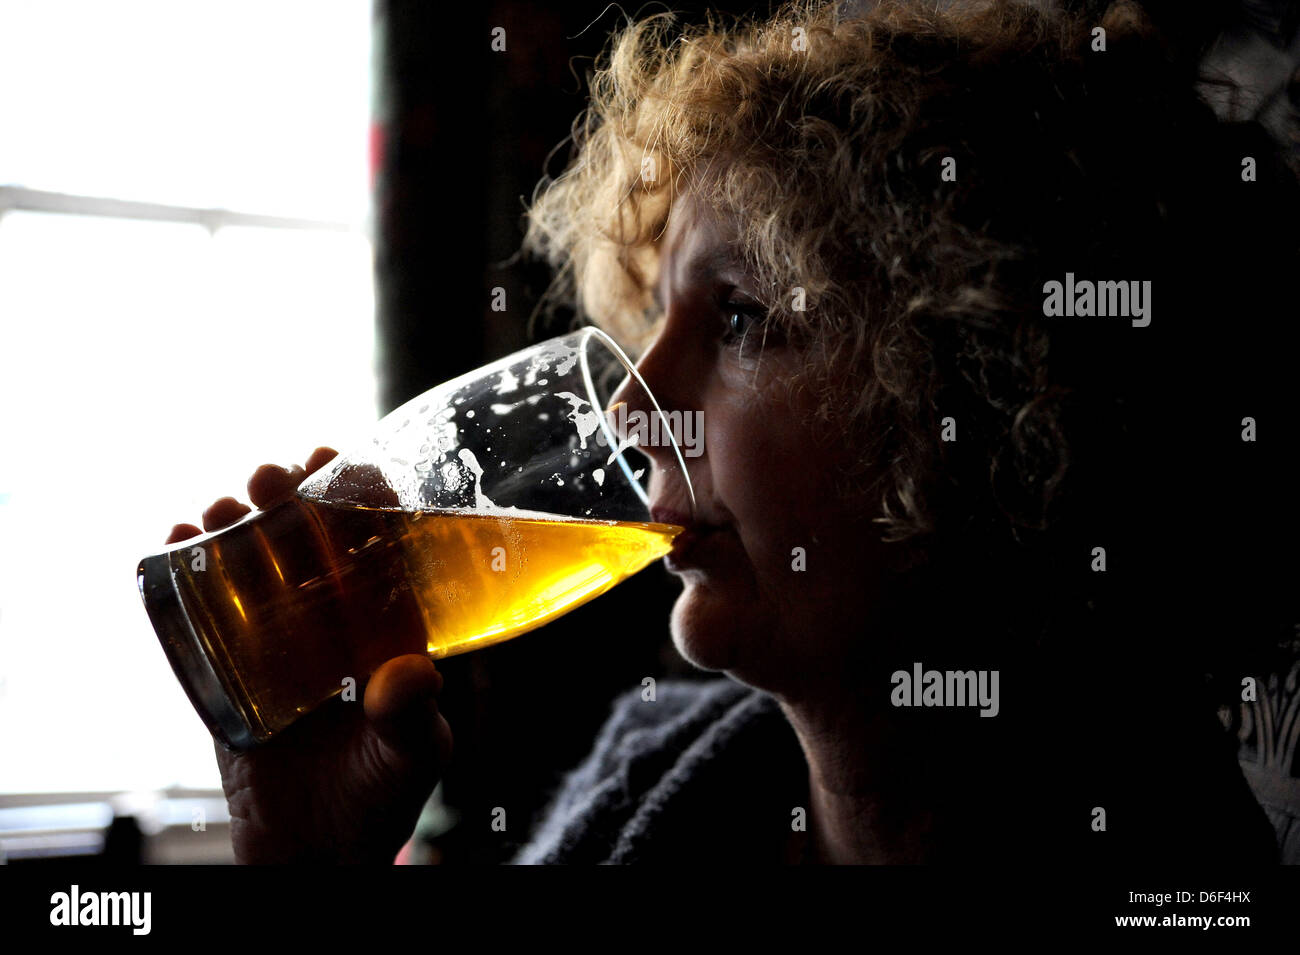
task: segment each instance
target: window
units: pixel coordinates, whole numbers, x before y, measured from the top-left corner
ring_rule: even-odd
[[[371,245],[367,237],[370,7],[364,0],[259,2],[0,0],[0,243],[0,794],[220,787],[210,738],[167,664],[136,592],[135,567],[180,520],[195,523],[209,502],[228,493],[246,500],[245,480],[257,464],[300,462],[318,444],[342,445],[376,419]]]

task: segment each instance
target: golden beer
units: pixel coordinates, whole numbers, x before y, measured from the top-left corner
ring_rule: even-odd
[[[177,673],[212,731],[239,749],[266,738],[350,685],[360,701],[362,683],[382,663],[401,654],[422,653],[438,658],[495,644],[534,628],[595,597],[668,552],[681,527],[656,523],[585,520],[526,512],[408,511],[316,502],[298,496],[212,536],[147,559],[139,568],[141,592],[164,591],[173,606],[150,614],[171,616],[163,644]],[[194,660],[204,658],[203,675],[196,677]]]

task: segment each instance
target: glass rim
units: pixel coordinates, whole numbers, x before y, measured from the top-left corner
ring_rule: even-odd
[[[579,354],[584,384],[594,407],[598,393],[593,380],[588,359],[587,343],[592,338],[598,339],[615,357],[649,400],[662,426],[659,430],[667,435],[683,479],[689,500],[690,519],[695,520],[697,512],[697,503],[692,481],[679,445],[656,398],[629,357],[609,334],[594,325],[588,325],[552,341],[563,340],[580,335]],[[628,481],[649,512],[650,508],[648,496],[640,481],[635,478],[624,455],[621,451],[615,458]],[[610,448],[619,449],[619,443],[610,428],[606,412],[613,409],[599,408],[597,418]],[[654,465],[653,458],[642,450],[643,455]]]

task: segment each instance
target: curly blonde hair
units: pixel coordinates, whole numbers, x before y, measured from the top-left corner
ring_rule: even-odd
[[[739,250],[763,284],[770,320],[807,350],[806,372],[792,385],[810,390],[819,414],[862,448],[861,467],[843,477],[847,490],[874,473],[873,498],[888,541],[983,531],[1019,542],[1050,526],[1081,448],[1106,448],[1107,427],[1135,409],[1132,366],[1114,357],[1117,346],[1134,355],[1117,327],[1050,325],[1042,311],[1042,282],[1072,271],[1088,277],[1156,279],[1167,323],[1183,304],[1161,288],[1162,281],[1203,258],[1206,230],[1229,222],[1205,187],[1225,170],[1234,178],[1240,153],[1136,4],[1115,3],[1096,21],[1005,0],[937,4],[886,0],[859,17],[843,17],[835,3],[789,2],[767,20],[680,26],[668,13],[632,23],[615,36],[591,77],[591,104],[574,125],[572,161],[558,178],[542,180],[529,211],[525,246],[558,269],[553,293],[638,352],[656,332],[651,290],[669,208],[688,189],[740,221]],[[948,415],[961,427],[957,442],[937,438]],[[1105,30],[1106,51],[1096,50],[1096,27]],[[803,289],[805,309],[795,309],[794,289]]]

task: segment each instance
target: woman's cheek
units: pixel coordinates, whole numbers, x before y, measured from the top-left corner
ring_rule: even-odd
[[[779,523],[769,526],[763,540],[755,546],[753,560],[760,593],[774,602],[787,603],[798,598],[800,593],[805,590],[804,584],[808,558],[811,547],[806,535],[798,532],[796,528]]]

